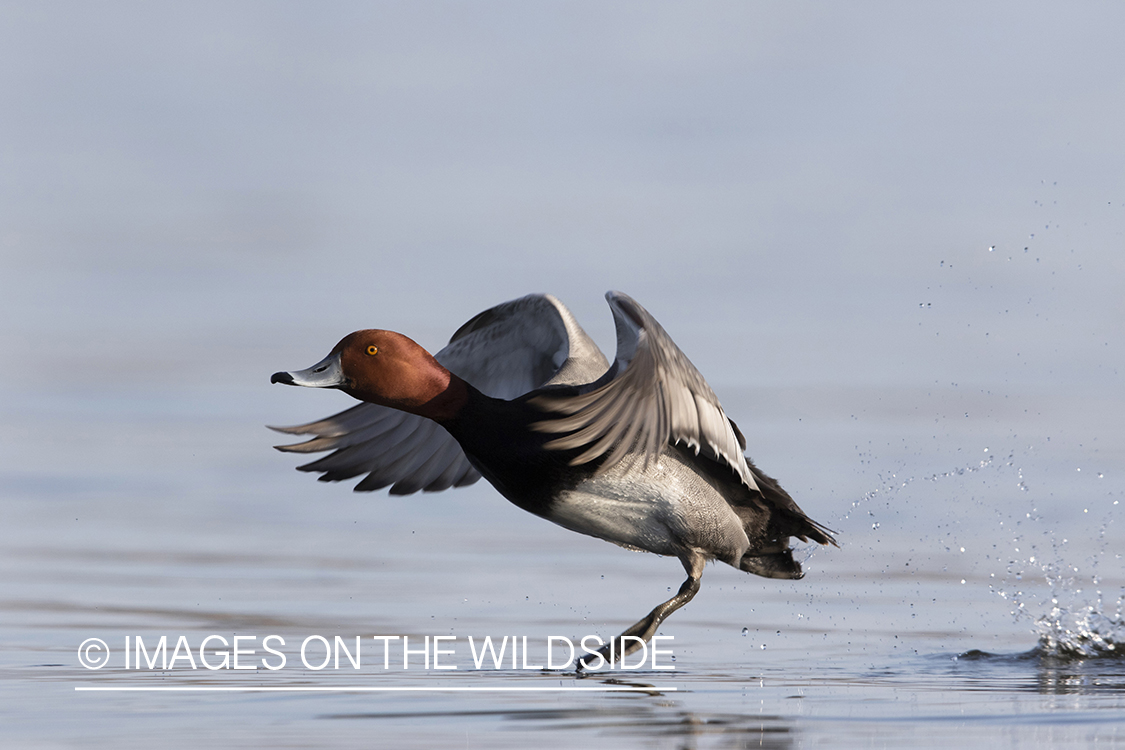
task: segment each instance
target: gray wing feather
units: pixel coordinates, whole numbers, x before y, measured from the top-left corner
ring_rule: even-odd
[[[511,399],[546,385],[580,385],[596,381],[608,368],[608,362],[564,305],[551,295],[537,294],[506,302],[482,312],[463,325],[434,357],[445,367],[490,397]],[[471,484],[481,479],[459,445],[443,427],[425,418],[374,404],[363,403],[327,418],[303,425],[271,428],[289,434],[315,435],[312,439],[292,445],[276,446],[280,451],[302,453],[334,451],[319,460],[297,467],[301,471],[322,472],[321,481],[337,481],[367,474],[354,490],[371,491],[391,486],[391,494],[438,491]]]
[[[546,433],[566,433],[545,443],[548,449],[583,451],[570,461],[575,466],[608,454],[599,470],[606,470],[629,455],[648,464],[656,460],[667,445],[681,443],[702,454],[731,468],[750,489],[759,489],[742,453],[741,438],[706,381],[654,318],[644,308],[624,294],[612,292],[607,295],[617,326],[618,348],[612,378],[589,391],[576,396],[538,395],[531,403],[555,415],[535,424],[533,428]]]

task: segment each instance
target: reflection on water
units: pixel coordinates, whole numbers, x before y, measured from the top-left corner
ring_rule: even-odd
[[[589,734],[615,738],[627,737],[653,741],[673,740],[677,748],[696,748],[703,739],[707,747],[726,748],[758,747],[771,748],[787,748],[793,746],[793,730],[790,722],[780,716],[757,716],[713,714],[678,710],[671,704],[649,704],[600,706],[577,709],[522,709],[506,711],[474,711],[431,713],[427,712],[330,714],[317,718],[337,720],[379,721],[402,720],[423,722],[486,719],[504,722],[534,724],[538,730],[560,735]]]
[[[1044,657],[1039,662],[1037,675],[1037,691],[1044,694],[1085,696],[1101,694],[1115,694],[1119,696],[1125,691],[1125,663],[1118,659],[1111,662],[1100,660],[1061,660],[1051,657]]]
[[[1079,695],[1120,694],[1125,692],[1125,661],[1120,650],[1102,653],[1098,656],[1086,656],[1071,652],[1060,652],[1047,643],[1042,643],[1030,651],[1014,654],[997,654],[973,650],[961,654],[952,659],[959,665],[951,670],[951,674],[967,676],[975,684],[986,684],[995,689],[1029,690],[1046,695]]]

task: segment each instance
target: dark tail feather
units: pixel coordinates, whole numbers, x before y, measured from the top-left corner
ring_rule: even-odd
[[[748,553],[742,557],[739,564],[740,570],[767,578],[786,579],[801,579],[804,574],[799,563],[793,559],[791,549],[780,552],[753,555]]]
[[[777,532],[784,536],[793,536],[804,542],[811,540],[818,543],[838,546],[831,530],[809,518],[775,479],[767,475],[755,466],[749,457],[745,458],[758,483],[759,489],[766,504],[780,512],[774,516]]]

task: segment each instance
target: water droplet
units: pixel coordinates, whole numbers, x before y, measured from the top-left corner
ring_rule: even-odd
[[[744,627],[741,632],[742,636],[747,636],[749,631],[748,627]]]

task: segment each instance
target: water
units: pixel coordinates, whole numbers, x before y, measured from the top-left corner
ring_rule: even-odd
[[[1067,488],[1094,512],[1058,512],[1045,500],[1055,489],[1043,465],[1073,462],[1063,445],[1039,453],[994,441],[964,456],[989,428],[977,423],[921,454],[887,420],[785,419],[788,401],[847,400],[852,393],[735,391],[727,401],[732,413],[757,400],[778,470],[812,514],[837,530],[843,547],[807,551],[802,581],[765,581],[714,564],[707,569],[701,594],[661,628],[670,653],[653,669],[590,673],[475,664],[466,638],[528,638],[530,667],[543,664],[548,636],[612,635],[674,591],[683,577],[678,561],[623,550],[558,529],[509,505],[485,485],[431,496],[360,495],[292,471],[292,459],[267,450],[272,439],[234,395],[211,396],[230,407],[231,415],[200,414],[185,403],[157,419],[110,415],[117,402],[102,403],[106,420],[57,416],[51,430],[82,442],[94,422],[103,443],[68,477],[45,478],[35,468],[7,478],[3,548],[3,730],[6,743],[24,746],[283,746],[360,745],[502,747],[618,744],[637,747],[948,746],[1095,744],[1125,741],[1125,634],[1114,472]],[[251,670],[193,668],[183,654],[171,669],[123,668],[125,637],[142,639],[147,651],[166,635],[170,654],[181,635],[194,652],[212,634],[257,650],[239,663]],[[300,643],[313,635],[362,642],[361,667],[311,669],[301,663]],[[417,654],[405,670],[395,641],[385,667],[380,635],[409,636],[415,650],[426,636],[454,636],[441,660],[457,670],[426,669]],[[333,692],[76,692],[88,687],[330,688]],[[824,456],[844,428],[870,438],[854,457],[845,451],[797,472],[802,456]],[[76,652],[86,638],[101,638],[112,652],[107,668],[84,670]],[[267,634],[284,638],[285,668],[264,669],[261,644]],[[542,688],[636,686],[630,693],[546,692]],[[315,667],[326,653],[314,640],[306,655]]]

